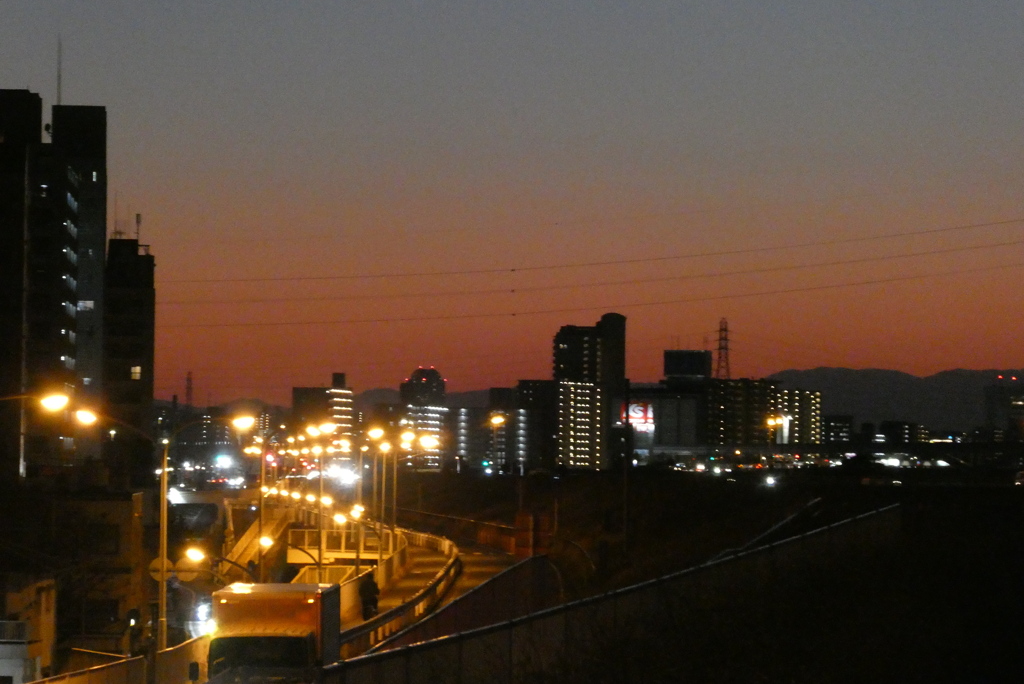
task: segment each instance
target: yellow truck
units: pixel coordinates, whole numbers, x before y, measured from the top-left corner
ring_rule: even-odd
[[[316,682],[323,667],[340,659],[340,590],[337,584],[258,584],[236,583],[212,593],[212,603],[208,665],[208,681],[212,684],[226,684],[230,682]]]

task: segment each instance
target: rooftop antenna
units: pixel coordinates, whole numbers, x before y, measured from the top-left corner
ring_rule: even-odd
[[[142,221],[140,213],[136,213],[135,217],[136,231],[136,236],[135,234],[136,241],[139,241],[140,237],[141,223]]]
[[[62,44],[61,35],[58,33],[57,56],[57,82],[56,105],[62,105]]]
[[[118,209],[118,194],[115,190],[114,199],[114,224],[113,239],[124,239],[124,233],[120,229]]]

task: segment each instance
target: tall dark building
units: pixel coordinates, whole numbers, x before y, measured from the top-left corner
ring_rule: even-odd
[[[329,387],[292,387],[292,418],[295,429],[301,430],[308,425],[319,425],[332,420]]]
[[[746,379],[715,380],[710,389],[708,414],[709,422],[709,440],[711,444],[728,445],[749,445],[768,444],[773,436],[766,419],[774,414],[775,385],[768,380]]]
[[[56,390],[73,396],[79,377],[79,354],[86,354],[85,367],[99,379],[101,339],[99,318],[87,314],[84,318],[94,335],[79,336],[80,280],[85,279],[93,307],[102,300],[102,265],[105,236],[105,113],[97,107],[55,107],[49,132],[53,142],[42,141],[42,102],[39,96],[26,90],[0,90],[0,397],[8,398],[0,402],[0,482],[13,482],[33,473],[54,473],[74,463],[75,445],[70,414],[40,415],[32,401],[9,399],[24,394],[38,395]]]
[[[407,380],[400,385],[400,394],[402,403],[411,406],[441,406],[445,405],[446,389],[446,384],[440,373],[432,367],[428,368],[418,367]]]
[[[76,353],[75,364],[78,396],[82,404],[95,405],[101,404],[103,393],[103,343],[105,252],[107,245],[106,217],[107,195],[107,166],[106,162],[107,134],[106,111],[104,107],[57,105],[52,108],[52,144],[68,171],[78,179],[77,193],[74,199],[77,212],[77,272]],[[80,454],[86,445],[78,444]],[[86,456],[97,455],[92,449]]]
[[[441,468],[441,453],[451,445],[444,445],[448,411],[446,404],[446,384],[441,374],[433,367],[428,368],[418,367],[400,387],[400,394],[405,413],[405,417],[411,428],[420,434],[428,434],[436,437],[443,446],[420,450],[416,465],[425,470],[437,470]]]
[[[292,387],[292,418],[295,428],[300,430],[309,425],[318,425],[328,422],[335,423],[335,437],[350,437],[354,434],[355,420],[353,392],[347,385],[345,373],[332,373],[331,387]]]
[[[712,377],[712,352],[707,350],[664,350],[663,357],[664,376],[666,381],[691,380]]]
[[[558,463],[559,430],[558,397],[558,382],[551,380],[520,380],[517,386],[517,398],[519,409],[525,413],[527,468],[553,470]]]
[[[354,434],[355,423],[354,394],[351,388],[347,385],[345,373],[332,373],[332,381],[331,386],[328,390],[329,403],[332,420],[337,426],[335,436],[351,438]]]
[[[618,313],[607,313],[593,326],[563,326],[555,336],[553,343],[553,379],[558,383],[559,447],[559,464],[567,467],[601,469],[610,467],[614,459],[623,456],[621,447],[626,443],[615,433],[622,424],[621,412],[629,389],[625,374],[626,318]]]
[[[1024,379],[1016,375],[999,374],[992,383],[984,388],[986,426],[996,440],[1017,442],[1024,441]]]
[[[553,340],[553,376],[555,380],[568,380],[578,382],[588,382],[604,385],[611,393],[621,392],[625,384],[625,358],[626,318],[620,314],[609,313],[602,316],[595,326],[583,326],[567,325],[562,327]]]
[[[142,486],[152,483],[153,461],[153,439],[142,437],[151,433],[154,387],[155,294],[154,280],[155,262],[147,245],[140,245],[137,239],[111,239],[106,263],[105,288],[103,374],[107,414],[122,424],[130,425],[134,431],[109,431],[104,456],[109,468],[112,482],[123,485]]]

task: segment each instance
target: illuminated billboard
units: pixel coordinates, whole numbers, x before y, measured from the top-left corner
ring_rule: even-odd
[[[648,402],[634,402],[629,404],[629,422],[633,427],[644,426],[654,426],[654,408],[652,404]],[[625,419],[625,415],[621,415],[619,419]]]

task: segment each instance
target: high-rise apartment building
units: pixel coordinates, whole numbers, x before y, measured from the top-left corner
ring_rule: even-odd
[[[438,445],[433,447],[416,446],[409,456],[408,461],[410,465],[427,470],[439,470],[441,466],[441,456],[444,446],[448,409],[445,404],[446,400],[446,383],[442,376],[436,369],[419,367],[400,386],[400,394],[408,427],[421,436],[428,435],[438,439]]]
[[[94,403],[102,396],[103,362],[105,251],[107,247],[106,215],[107,201],[106,157],[107,137],[106,112],[105,107],[57,105],[52,108],[52,143],[68,171],[78,179],[77,190],[74,200],[76,210],[77,252],[76,372],[79,394],[84,403]]]
[[[772,434],[767,421],[773,415],[775,386],[770,380],[744,379],[716,379],[709,387],[707,415],[709,421],[708,440],[710,444],[727,445],[745,445],[768,444]]]
[[[108,433],[104,456],[109,468],[112,481],[137,487],[151,484],[155,465],[152,435],[148,440],[142,435],[150,435],[153,421],[155,322],[155,261],[147,245],[140,245],[137,239],[111,239],[106,263],[104,316],[102,322],[104,346],[101,357],[103,361],[103,387],[106,398],[106,413],[120,424],[131,426],[132,430],[114,430]]]
[[[559,465],[569,468],[603,469],[608,467],[604,442],[606,435],[604,420],[605,413],[603,409],[605,404],[601,386],[591,382],[575,382],[561,379],[557,382],[558,392],[558,455]]]
[[[337,427],[335,434],[339,438],[343,437],[351,439],[354,435],[355,427],[354,394],[352,389],[347,386],[345,373],[332,373],[332,385],[328,390],[329,413],[332,421]]]
[[[821,410],[821,394],[817,391],[794,389],[776,389],[774,404],[775,418],[782,421],[781,427],[775,430],[775,444],[821,444],[823,440],[823,432]]]
[[[437,406],[443,406],[446,398],[446,383],[440,373],[433,367],[428,368],[418,367],[400,386],[400,395],[402,403],[407,405],[424,406],[432,405]]]
[[[607,313],[593,326],[563,326],[553,339],[553,379],[558,383],[559,447],[558,463],[563,466],[602,469],[609,468],[614,457],[621,457],[620,440],[613,438],[613,427],[624,425],[620,414],[628,391],[628,382],[625,376],[625,358],[626,318],[618,313]]]
[[[516,387],[517,403],[525,428],[523,433],[526,468],[531,469],[535,468],[553,470],[558,463],[559,445],[558,382],[551,380],[520,380]]]
[[[13,482],[33,473],[55,473],[74,463],[76,454],[70,413],[42,415],[31,400],[11,398],[57,391],[72,395],[90,379],[86,397],[100,383],[102,364],[102,294],[106,193],[106,125],[103,107],[54,106],[51,124],[46,129],[50,139],[43,141],[42,98],[26,90],[0,90],[0,398],[0,482]]]

